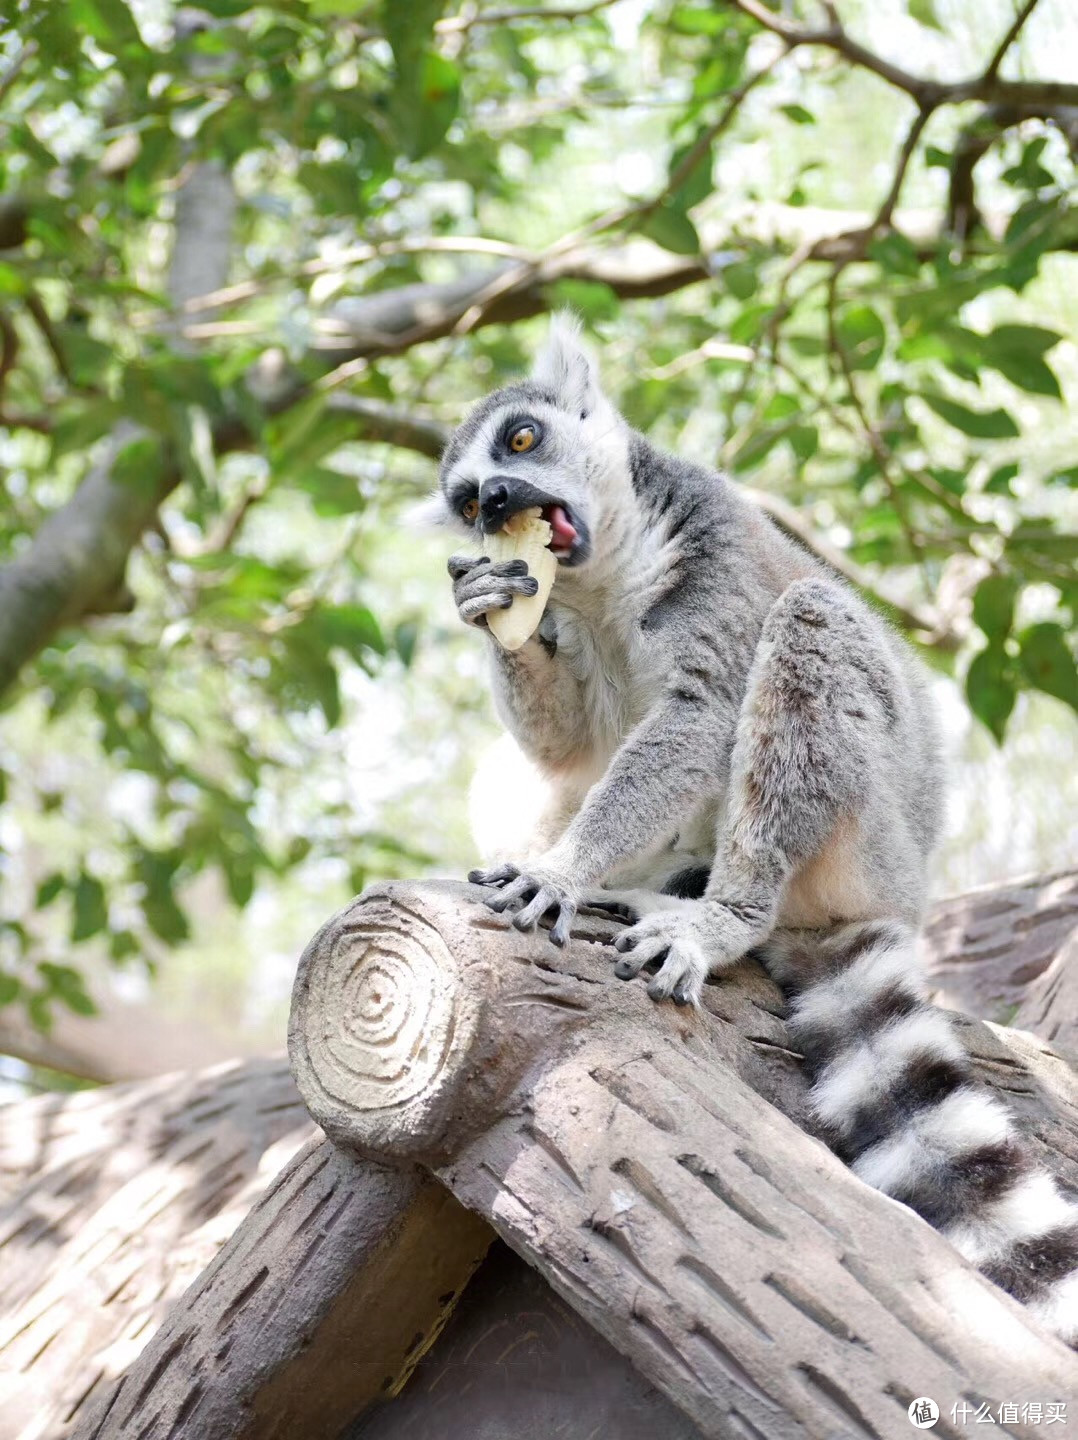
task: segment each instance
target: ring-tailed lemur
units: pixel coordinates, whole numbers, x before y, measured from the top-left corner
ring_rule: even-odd
[[[513,924],[527,930],[549,915],[553,942],[564,946],[577,905],[602,884],[606,904],[626,904],[636,922],[616,941],[622,980],[649,970],[651,998],[696,1003],[706,976],[757,949],[790,998],[789,1030],[805,1055],[815,1113],[838,1151],[864,1180],[916,1209],[976,1265],[1071,1343],[1078,1343],[1078,1210],[1030,1157],[1005,1109],[975,1077],[946,1015],[927,1004],[913,948],[925,898],[928,858],[939,827],[942,781],[938,743],[924,680],[905,646],[853,592],[787,539],[719,473],[660,452],[630,428],[605,396],[571,322],[557,321],[531,378],[484,399],[455,433],[441,461],[441,515],[473,537],[498,531],[517,511],[538,505],[549,524],[558,573],[538,633],[513,654],[488,639],[497,708],[509,730],[550,781],[551,800],[531,859],[471,874],[495,911],[517,906]],[[487,613],[537,589],[523,562],[456,556],[448,562],[461,618],[483,628]]]

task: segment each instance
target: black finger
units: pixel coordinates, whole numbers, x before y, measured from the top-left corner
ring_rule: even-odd
[[[563,948],[568,944],[571,934],[572,923],[576,912],[576,906],[570,901],[563,901],[557,918],[550,932],[550,938],[552,943],[559,948]]]
[[[495,885],[502,884],[514,878],[520,873],[516,866],[506,863],[490,870],[474,869],[468,872],[468,879],[470,883],[480,885]]]

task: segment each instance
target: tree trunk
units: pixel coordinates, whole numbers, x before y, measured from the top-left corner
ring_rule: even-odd
[[[447,883],[377,887],[325,926],[303,956],[294,993],[289,1049],[298,1084],[315,1118],[338,1143],[372,1159],[426,1163],[709,1436],[890,1435],[913,1397],[931,1395],[945,1412],[939,1434],[957,1433],[947,1419],[951,1405],[973,1395],[994,1404],[1065,1398],[1073,1385],[1074,1357],[910,1211],[866,1187],[806,1132],[799,1059],[786,1044],[779,994],[757,965],[746,964],[708,990],[703,1012],[653,1006],[641,986],[613,981],[610,921],[583,915],[567,952],[556,952],[544,934],[521,936],[463,885]],[[1032,1038],[1010,1045],[1002,1033],[973,1020],[959,1019],[982,1074],[1019,1112],[1044,1160],[1072,1180],[1078,1179],[1078,1082],[1064,1060]]]

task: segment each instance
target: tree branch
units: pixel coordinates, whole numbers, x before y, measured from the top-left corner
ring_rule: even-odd
[[[790,49],[807,46],[828,48],[911,96],[921,109],[931,110],[946,104],[956,104],[971,100],[1013,104],[1078,105],[1078,84],[1068,82],[1007,80],[987,71],[964,80],[944,82],[915,74],[873,52],[849,35],[832,8],[830,25],[811,29],[792,24],[757,0],[725,0],[732,6],[781,38]]]
[[[1025,0],[1011,25],[1001,40],[987,66],[983,78],[987,83],[995,80],[1003,59],[1018,36],[1039,0]]]
[[[591,16],[614,4],[617,0],[590,0],[590,2],[572,8],[554,9],[542,5],[497,11],[479,11],[473,14],[446,17],[435,24],[435,31],[439,34],[458,34],[483,26],[511,24],[519,20],[539,19],[546,21],[570,21]]]

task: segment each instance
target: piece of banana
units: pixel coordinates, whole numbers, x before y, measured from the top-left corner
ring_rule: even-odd
[[[520,558],[527,562],[529,574],[538,581],[538,592],[533,596],[514,596],[510,608],[490,611],[486,616],[489,628],[503,648],[509,651],[517,651],[539,626],[557,572],[557,561],[548,547],[552,532],[550,524],[541,518],[541,508],[534,507],[510,517],[501,531],[485,538],[484,551],[495,563]]]

